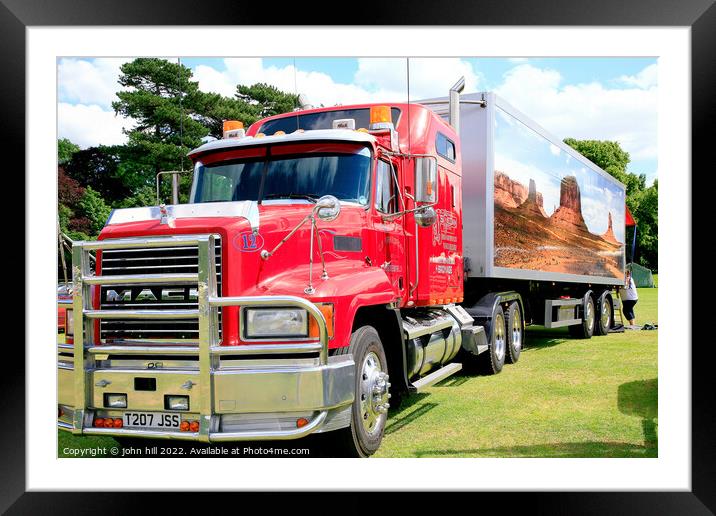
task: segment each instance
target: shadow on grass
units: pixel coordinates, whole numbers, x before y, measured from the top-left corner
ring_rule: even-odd
[[[566,339],[571,338],[568,332],[565,328],[559,329],[534,328],[536,329],[529,329],[525,335],[525,351],[543,349],[553,347],[565,343]]]
[[[415,452],[416,457],[441,457],[464,456],[495,457],[505,458],[510,457],[535,458],[610,458],[614,457],[625,458],[657,457],[657,446],[645,446],[620,442],[575,442],[573,443],[549,443],[526,446],[516,446],[489,448],[434,450],[424,450]]]
[[[621,384],[618,388],[618,408],[620,412],[624,414],[641,418],[644,435],[645,446],[651,446],[656,447],[658,440],[657,426],[658,410],[658,381],[656,378],[648,380],[636,381]]]
[[[436,407],[437,403],[428,402],[426,403],[422,403],[408,410],[401,407],[400,413],[391,417],[388,422],[386,427],[385,434],[388,435],[393,433],[401,429],[424,415],[428,412]]]
[[[463,369],[457,373],[435,384],[436,387],[457,387],[462,385],[469,380],[475,376],[476,376],[473,372]]]

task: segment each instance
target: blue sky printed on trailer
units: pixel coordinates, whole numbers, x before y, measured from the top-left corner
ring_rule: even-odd
[[[463,74],[466,79],[465,93],[493,90],[559,138],[617,140],[631,155],[630,171],[647,174],[648,184],[657,177],[657,59],[649,58],[410,58],[410,99],[415,100],[445,95],[452,84]],[[405,101],[407,97],[407,61],[403,58],[290,58],[181,58],[182,63],[190,67],[202,90],[232,95],[237,84],[268,83],[286,91],[303,93],[315,107],[362,102]],[[132,58],[59,58],[58,63],[58,137],[66,137],[83,147],[101,144],[118,144],[127,141],[121,129],[132,127],[133,121],[115,115],[111,107],[118,87],[119,66]]]
[[[494,141],[495,157],[495,169],[504,172],[513,180],[520,182],[525,188],[529,188],[530,178],[535,181],[536,191],[542,194],[544,211],[549,218],[559,206],[562,179],[569,176],[575,176],[580,189],[582,214],[590,232],[597,235],[603,235],[608,229],[608,212],[612,214],[614,235],[619,242],[625,243],[624,225],[618,222],[625,219],[625,200],[621,188],[589,168],[583,163],[555,145],[545,140],[529,128],[502,110],[497,108],[495,119]]]

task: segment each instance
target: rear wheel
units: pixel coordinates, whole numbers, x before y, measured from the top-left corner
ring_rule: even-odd
[[[611,296],[607,293],[604,293],[600,298],[598,305],[597,315],[598,315],[595,326],[595,335],[607,335],[612,326],[613,318],[613,308]]]
[[[387,419],[389,392],[390,385],[389,381],[386,356],[378,332],[371,326],[364,326],[357,329],[352,335],[350,344],[345,353],[352,353],[355,364],[355,397],[352,407],[351,425],[335,432],[336,443],[340,456],[357,457],[368,457],[376,452],[381,443]]]
[[[500,305],[496,303],[489,325],[489,350],[478,357],[482,360],[481,369],[483,373],[488,375],[497,374],[502,370],[505,360],[507,342],[504,311]]]
[[[506,357],[506,363],[513,364],[518,361],[524,341],[524,322],[519,303],[515,301],[511,303],[508,309],[506,326],[507,330],[506,335],[507,350]]]
[[[580,338],[587,339],[591,338],[594,332],[596,316],[596,313],[594,299],[591,294],[587,294],[583,307],[582,321],[579,325],[569,326],[569,331],[571,335]]]

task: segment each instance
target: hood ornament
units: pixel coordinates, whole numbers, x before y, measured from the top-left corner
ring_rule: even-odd
[[[169,212],[169,210],[165,204],[161,203],[159,206],[160,224],[167,225],[174,228],[174,217]]]
[[[313,258],[313,248],[314,240],[318,241],[317,242],[322,264],[322,272],[321,279],[326,281],[329,277],[326,268],[320,237],[317,232],[316,217],[326,222],[330,222],[334,220],[339,216],[341,209],[340,201],[335,196],[329,195],[325,195],[318,199],[315,205],[309,214],[305,217],[270,251],[262,250],[260,254],[262,259],[267,260],[309,220],[311,224],[311,228],[309,258],[309,279],[308,286],[304,289],[304,293],[310,295],[315,293],[315,289],[312,282]]]

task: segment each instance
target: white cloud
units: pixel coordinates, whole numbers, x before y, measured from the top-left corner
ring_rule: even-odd
[[[642,70],[637,74],[633,76],[628,76],[624,75],[619,78],[618,81],[631,86],[636,86],[643,89],[650,88],[657,85],[658,74],[657,71],[657,64],[651,64]]]
[[[352,83],[340,83],[324,72],[294,70],[293,64],[284,67],[264,66],[262,58],[232,58],[222,60],[225,68],[221,71],[206,65],[198,65],[194,71],[194,77],[203,91],[213,91],[228,96],[234,96],[237,84],[250,85],[259,82],[269,83],[284,91],[303,93],[312,104],[325,106],[382,101],[405,101],[407,97],[407,61],[402,58],[358,58],[358,69]],[[461,76],[465,76],[466,84],[465,92],[476,91],[481,79],[469,63],[457,58],[410,59],[410,100],[446,95],[449,89]]]
[[[231,96],[235,94],[237,84],[250,85],[260,82],[271,84],[281,90],[288,92],[297,92],[306,95],[312,104],[330,106],[338,104],[344,104],[364,102],[374,100],[373,94],[356,85],[339,83],[335,81],[327,74],[320,72],[309,72],[298,69],[294,72],[294,67],[290,65],[281,68],[274,66],[265,67],[261,58],[228,58],[223,60],[225,70],[219,71],[212,67],[204,65],[197,66],[194,72],[194,79],[198,81],[201,90],[221,93],[226,96]]]
[[[126,143],[126,136],[122,133],[122,129],[132,127],[134,120],[115,115],[113,111],[103,109],[97,105],[72,104],[61,102],[58,106],[58,138],[67,138],[82,148],[99,145],[109,145]]]
[[[88,105],[95,104],[108,109],[112,101],[117,100],[116,93],[120,88],[118,82],[121,65],[129,60],[125,58],[97,58],[92,60],[73,58],[61,58],[58,65],[58,76],[59,98],[63,101]]]
[[[561,86],[562,78],[558,71],[538,68],[529,64],[523,64],[515,67],[505,74],[503,83],[495,89],[498,94],[559,138],[571,137],[579,139],[617,140],[633,159],[655,158],[657,154],[657,90],[655,84],[645,89],[636,87],[608,88],[597,82]],[[636,75],[646,77],[654,72],[648,71],[652,64]]]
[[[410,94],[411,100],[442,96],[446,96],[450,88],[461,76],[465,76],[465,88],[464,93],[475,92],[480,84],[480,77],[473,69],[472,64],[459,58],[411,58],[409,62],[410,66]],[[354,82],[368,91],[390,92],[404,100],[407,96],[407,60],[402,58],[359,58],[358,63],[358,70],[355,75]]]
[[[515,64],[526,63],[528,60],[528,58],[522,57],[513,57],[506,59],[510,62]]]

